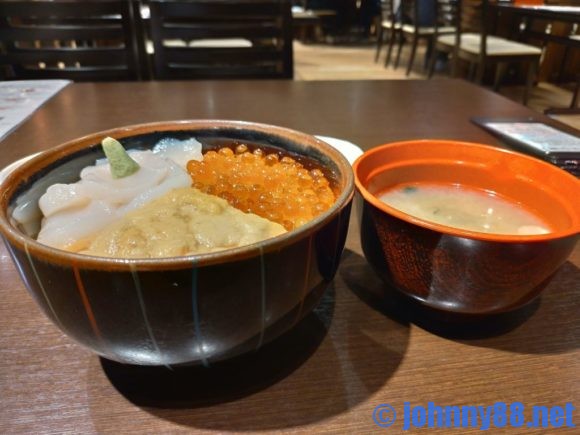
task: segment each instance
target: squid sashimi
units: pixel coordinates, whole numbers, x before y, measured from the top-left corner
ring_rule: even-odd
[[[80,180],[71,184],[55,184],[49,187],[38,203],[44,217],[37,241],[50,246],[77,251],[85,247],[92,236],[130,211],[136,209],[174,189],[191,186],[191,179],[184,167],[189,160],[202,160],[201,144],[193,139],[185,141],[167,140],[159,144],[151,151],[132,151],[127,153],[131,158],[117,157],[125,152],[120,143],[111,145],[117,150],[107,154],[106,139],[103,143],[108,158],[97,161],[95,165],[84,168],[80,174]],[[123,166],[128,162],[130,166]]]

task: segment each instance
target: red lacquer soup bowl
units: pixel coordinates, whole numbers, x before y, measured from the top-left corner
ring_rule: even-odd
[[[537,296],[572,252],[580,234],[580,181],[568,173],[540,160],[504,149],[472,143],[438,140],[418,140],[381,145],[366,152],[354,163],[355,183],[360,196],[361,241],[365,256],[378,275],[388,284],[428,307],[449,312],[472,314],[488,314],[508,311],[524,305]],[[547,224],[550,233],[533,235],[504,235],[461,229],[439,224],[410,215],[388,205],[377,197],[383,192],[404,183],[417,185],[434,183],[487,191],[526,209]]]
[[[28,290],[45,313],[64,333],[103,357],[129,364],[154,365],[207,364],[258,349],[291,328],[314,307],[335,275],[347,232],[354,186],[351,166],[341,154],[329,145],[309,135],[280,127],[236,121],[203,120],[155,123],[121,128],[89,135],[47,151],[27,162],[8,176],[0,186],[0,232]],[[206,150],[239,143],[290,154],[313,162],[326,173],[336,194],[336,201],[329,209],[299,228],[276,237],[249,245],[212,253],[157,259],[120,259],[88,256],[52,248],[38,243],[28,230],[15,224],[11,215],[16,204],[24,200],[37,207],[38,198],[50,184],[76,182],[82,168],[103,157],[100,141],[107,136],[117,137],[127,149],[150,149],[162,138],[188,139],[196,138]]]

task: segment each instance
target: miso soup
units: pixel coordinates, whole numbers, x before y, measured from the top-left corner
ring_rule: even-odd
[[[397,186],[378,195],[379,199],[390,206],[418,218],[447,226],[478,232],[515,235],[524,235],[545,234],[550,232],[550,228],[541,219],[518,204],[507,200],[492,193],[463,186],[455,185],[425,184],[407,184]]]

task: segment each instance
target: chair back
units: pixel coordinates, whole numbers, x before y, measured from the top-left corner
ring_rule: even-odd
[[[461,33],[476,33],[481,35],[480,42],[480,49],[479,54],[482,59],[486,57],[487,36],[492,25],[489,7],[489,0],[459,0],[458,15],[459,16],[457,28],[455,46],[457,50],[460,47]]]
[[[437,27],[441,27],[448,26],[456,27],[458,23],[459,0],[436,0],[436,23]]]
[[[392,22],[396,21],[395,20],[395,13],[396,13],[395,9],[394,0],[381,0],[380,4],[381,10],[381,20],[383,21],[388,20]]]
[[[418,0],[400,0],[398,11],[396,11],[397,17],[400,22],[407,24],[411,24],[415,25],[418,21]]]
[[[419,27],[435,27],[436,18],[436,4],[437,0],[401,0],[398,14],[403,23],[414,25],[416,29]]]
[[[291,6],[288,0],[195,0],[191,1],[173,0],[151,0],[151,34],[153,41],[155,77],[159,79],[224,78],[293,78],[293,71]]]
[[[31,79],[54,78],[69,79],[77,81],[114,80],[135,80],[141,77],[133,16],[134,12],[134,5],[132,1],[87,0],[75,1],[55,0],[57,1],[1,1],[0,6],[0,67],[3,71],[4,79]]]
[[[459,0],[460,4],[460,17],[459,24],[462,32],[482,33],[486,30],[484,24],[484,11],[487,10],[487,0]]]

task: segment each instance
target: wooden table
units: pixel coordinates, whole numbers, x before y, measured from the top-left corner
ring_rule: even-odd
[[[562,80],[562,75],[567,66],[569,49],[580,49],[580,35],[569,34],[570,31],[575,31],[575,26],[580,24],[580,6],[521,5],[498,3],[490,3],[490,7],[500,15],[504,13],[511,17],[525,22],[525,29],[523,34],[524,40],[535,39],[542,41],[543,46],[548,46],[544,55],[544,63],[549,56],[549,43],[556,44],[564,48],[564,54],[559,66],[558,80]],[[576,72],[576,82],[571,103],[568,108],[550,108],[545,112],[551,114],[580,114],[580,109],[578,105],[578,95],[580,88],[580,73]],[[550,22],[552,26],[551,32],[534,30],[532,20],[540,20],[540,22]],[[509,26],[513,32],[520,28],[520,23],[511,19]]]
[[[512,14],[520,19],[527,20],[525,34],[526,37],[534,37],[547,42],[552,42],[577,48],[580,47],[580,43],[569,37],[569,35],[561,36],[556,34],[543,32],[536,32],[531,29],[531,20],[536,19],[544,21],[566,23],[574,25],[580,23],[580,6],[556,6],[542,5],[538,6],[496,3],[491,3],[490,7],[498,13],[505,13]],[[517,30],[519,26],[512,26],[512,30]]]
[[[189,433],[195,431],[246,432],[260,431],[352,433],[401,432],[403,405],[491,405],[497,402],[523,402],[529,420],[532,405],[575,405],[574,424],[580,424],[580,245],[558,273],[541,298],[518,312],[470,325],[448,325],[425,317],[421,310],[391,295],[367,266],[359,247],[357,222],[353,218],[342,263],[334,282],[317,311],[305,319],[295,330],[257,353],[209,369],[197,368],[173,372],[162,369],[126,367],[102,360],[75,344],[47,320],[28,295],[2,245],[0,257],[0,433],[152,433]],[[441,79],[429,81],[302,82],[283,81],[74,84],[54,97],[0,145],[0,168],[18,158],[88,133],[131,123],[187,118],[234,118],[278,124],[312,133],[344,138],[366,148],[389,141],[419,138],[450,138],[497,144],[496,139],[469,122],[469,117],[532,117],[548,122],[552,121],[504,98],[464,82]],[[397,410],[399,418],[390,429],[378,428],[371,417],[376,406],[388,403]],[[555,433],[548,429],[514,429],[508,433]],[[478,428],[462,428],[456,433],[480,433]],[[560,428],[557,433],[578,433],[578,429]],[[449,433],[449,429],[432,429],[427,433]]]
[[[580,7],[576,6],[531,5],[524,5],[501,3],[490,4],[490,6],[499,8],[501,10],[506,10],[527,16],[546,20],[561,21],[565,21],[573,23],[580,21]]]

